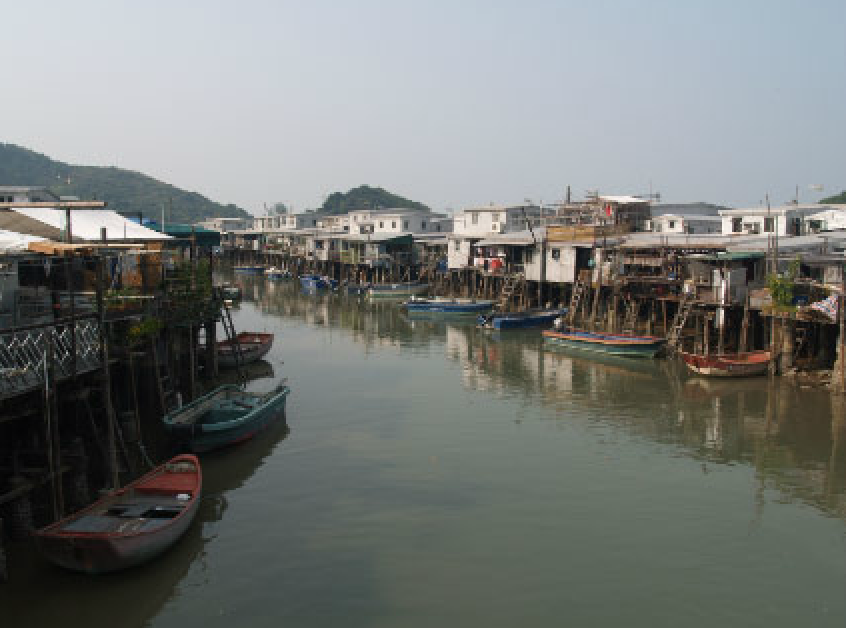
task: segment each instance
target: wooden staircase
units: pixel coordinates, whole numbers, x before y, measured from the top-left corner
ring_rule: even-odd
[[[625,300],[626,310],[626,315],[622,327],[622,332],[628,334],[634,334],[641,303],[635,299],[630,298]]]
[[[574,323],[577,311],[579,308],[587,290],[587,282],[580,278],[573,284],[573,289],[567,314],[568,322],[570,324]]]
[[[672,350],[678,350],[682,336],[682,333],[686,325],[689,316],[694,307],[694,301],[691,296],[685,295],[679,303],[679,307],[674,318],[673,323],[668,338],[668,347]]]
[[[223,301],[221,311],[221,320],[227,340],[229,340],[232,347],[238,376],[242,383],[246,383],[246,377],[243,366],[243,358],[240,344],[232,321],[230,308]]]
[[[519,291],[523,285],[525,280],[523,274],[512,274],[505,277],[502,289],[500,293],[496,309],[501,312],[507,311],[511,300]]]

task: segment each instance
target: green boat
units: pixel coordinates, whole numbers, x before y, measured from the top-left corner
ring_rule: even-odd
[[[201,453],[235,444],[249,439],[285,414],[285,402],[291,388],[283,384],[268,394],[249,393],[232,384],[222,386],[165,416],[163,420],[165,427],[177,442],[195,453]]]

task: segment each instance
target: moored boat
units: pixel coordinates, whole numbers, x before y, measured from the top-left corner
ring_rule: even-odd
[[[269,333],[253,332],[241,332],[233,339],[228,339],[217,343],[218,360],[219,366],[224,368],[237,366],[239,358],[237,353],[240,349],[240,364],[247,364],[260,359],[266,355],[272,346],[274,335]],[[239,347],[235,347],[236,341]]]
[[[299,277],[301,285],[304,290],[313,291],[324,289],[336,289],[338,285],[337,280],[324,276],[311,274],[309,275],[303,275]]]
[[[410,314],[415,313],[426,313],[464,315],[470,314],[471,315],[489,311],[494,307],[494,302],[490,300],[482,300],[455,298],[450,298],[434,297],[436,298],[424,299],[413,298],[401,304]]]
[[[552,324],[556,318],[565,316],[567,312],[567,308],[560,309],[533,309],[520,312],[497,313],[484,317],[480,316],[478,321],[480,325],[488,328],[497,329],[504,329],[527,328],[544,326]]]
[[[112,492],[85,509],[40,530],[35,535],[37,545],[42,554],[50,561],[65,568],[92,574],[111,572],[144,563],[169,548],[183,535],[196,515],[202,488],[202,472],[197,458],[192,455],[181,455],[160,466],[123,488]]]
[[[173,438],[195,453],[200,453],[242,442],[250,438],[284,415],[286,399],[291,389],[283,384],[268,394],[249,393],[232,384],[222,386],[165,416],[163,422]]]
[[[689,369],[696,374],[713,377],[746,377],[763,375],[767,373],[771,359],[771,352],[767,350],[739,353],[705,355],[683,352],[678,353]]]
[[[423,294],[428,291],[429,287],[427,283],[412,282],[407,283],[395,283],[373,284],[368,289],[368,296],[371,298],[403,299]]]
[[[545,342],[552,345],[563,346],[583,350],[599,352],[614,355],[653,358],[664,348],[667,339],[653,336],[639,336],[627,334],[613,334],[568,328],[561,330],[546,330],[542,332]]]

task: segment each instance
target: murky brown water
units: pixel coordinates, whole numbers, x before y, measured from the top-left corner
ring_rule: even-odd
[[[54,569],[18,545],[9,556],[17,579],[0,590],[0,625],[5,626],[296,626],[620,626],[842,626],[846,618],[846,411],[840,399],[765,378],[721,382],[688,377],[674,362],[613,359],[543,348],[536,331],[494,335],[457,321],[409,320],[398,307],[337,297],[300,295],[295,285],[242,279],[248,294],[236,317],[239,328],[274,331],[278,339],[253,389],[270,389],[281,375],[290,379],[289,434],[281,427],[244,446],[205,458],[206,494],[200,515],[185,540],[154,564],[113,576],[92,579]]]

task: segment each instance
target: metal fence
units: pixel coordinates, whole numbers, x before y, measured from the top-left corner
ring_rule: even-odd
[[[58,324],[54,323],[0,332],[0,398],[5,398],[44,386],[49,359],[52,359],[55,380],[60,380],[71,376],[75,372],[81,374],[98,368],[101,363],[99,322],[92,317],[71,323]]]

